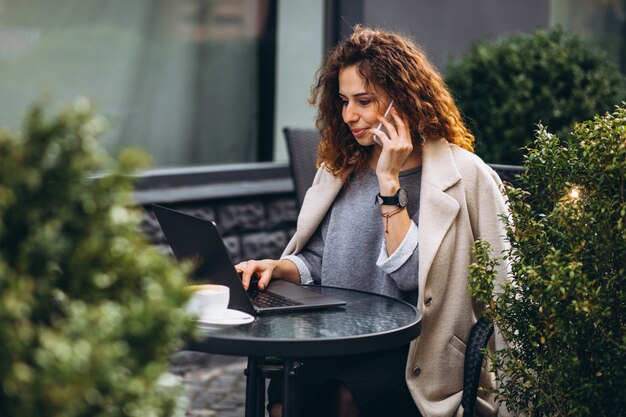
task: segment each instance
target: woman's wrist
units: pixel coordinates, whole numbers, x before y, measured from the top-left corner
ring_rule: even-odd
[[[379,176],[378,180],[380,193],[381,196],[390,196],[394,195],[400,187],[399,177],[390,175],[389,176],[381,177]]]
[[[272,276],[275,278],[279,278],[287,280],[293,282],[299,283],[300,279],[299,272],[297,266],[291,261],[287,259],[281,259],[279,260],[274,260],[275,264],[273,270]]]

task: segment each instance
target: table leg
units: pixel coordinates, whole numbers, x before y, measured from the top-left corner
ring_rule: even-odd
[[[283,394],[282,417],[293,417],[296,415],[295,410],[295,376],[296,362],[292,359],[284,359],[283,378]]]
[[[258,358],[254,357],[249,357],[246,372],[246,384],[245,417],[261,417],[264,415],[262,407],[259,414],[259,400],[263,405],[264,398],[259,399],[259,389],[258,385],[259,379]]]
[[[257,392],[256,395],[256,401],[257,417],[265,417],[265,376],[261,369],[257,367],[257,377],[256,388]]]

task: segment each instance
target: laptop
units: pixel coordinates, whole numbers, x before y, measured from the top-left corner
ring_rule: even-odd
[[[330,308],[345,305],[345,301],[324,295],[280,279],[273,279],[265,291],[259,291],[254,281],[247,291],[244,289],[224,242],[216,226],[213,222],[158,205],[152,205],[152,209],[176,258],[180,260],[185,259],[194,259],[199,263],[195,271],[195,279],[200,283],[209,283],[225,285],[230,288],[230,297],[229,308],[245,312],[254,316],[262,313],[292,310]]]

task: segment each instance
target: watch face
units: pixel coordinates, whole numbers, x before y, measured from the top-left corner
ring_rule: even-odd
[[[397,195],[398,199],[398,205],[401,207],[406,207],[408,203],[408,193],[404,188],[400,188],[398,191]]]

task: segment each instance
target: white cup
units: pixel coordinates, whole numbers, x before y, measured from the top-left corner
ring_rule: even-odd
[[[187,305],[187,309],[190,313],[202,318],[219,318],[224,314],[228,306],[230,293],[228,286],[213,284],[205,284],[189,287],[194,291]]]

